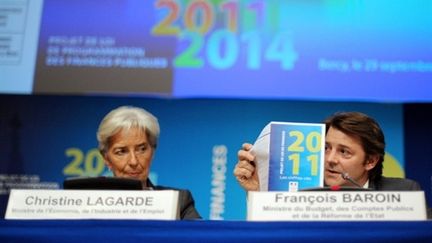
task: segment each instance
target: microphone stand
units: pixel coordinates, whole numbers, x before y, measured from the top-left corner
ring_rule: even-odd
[[[352,183],[354,185],[359,188],[363,188],[363,187],[350,177],[348,173],[346,172],[341,172],[341,175],[343,179],[348,181]]]

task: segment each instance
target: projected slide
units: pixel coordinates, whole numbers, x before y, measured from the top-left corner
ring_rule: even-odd
[[[158,93],[168,94],[172,93],[173,70],[170,64],[171,57],[175,55],[175,39],[161,39],[154,37],[150,31],[155,20],[155,12],[152,1],[87,1],[83,0],[75,1],[55,1],[45,1],[39,43],[34,89],[35,93]]]
[[[256,98],[323,100],[353,100],[405,102],[432,101],[432,13],[432,3],[428,0],[417,0],[397,2],[388,0],[378,1],[319,1],[209,0],[130,0],[126,1],[44,0],[43,5],[32,93],[75,94],[146,94],[179,97]]]

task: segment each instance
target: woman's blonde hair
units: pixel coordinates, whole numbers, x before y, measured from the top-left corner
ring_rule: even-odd
[[[121,106],[109,112],[102,120],[99,126],[97,133],[98,147],[102,154],[106,152],[110,144],[110,139],[121,130],[128,130],[132,128],[136,128],[141,129],[145,132],[148,137],[150,145],[154,148],[156,148],[160,132],[159,124],[157,118],[147,111],[143,109],[138,107],[128,106]]]

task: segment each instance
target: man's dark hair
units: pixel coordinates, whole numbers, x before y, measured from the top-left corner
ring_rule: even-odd
[[[370,159],[370,156],[378,155],[379,159],[375,167],[369,171],[368,178],[372,181],[380,179],[382,175],[384,157],[385,153],[385,139],[382,130],[377,122],[372,118],[360,112],[339,112],[329,117],[325,120],[326,128],[326,132],[332,127],[348,135],[358,137],[366,154],[366,159]]]

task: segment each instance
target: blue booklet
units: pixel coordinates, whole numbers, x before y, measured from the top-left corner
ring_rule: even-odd
[[[309,188],[318,187],[323,187],[325,132],[325,124],[317,123],[272,122],[270,122],[262,131],[255,143],[252,150],[256,157],[256,163],[261,191],[296,191]]]

